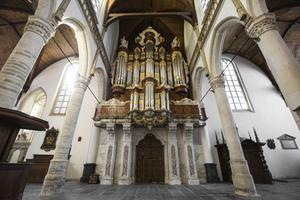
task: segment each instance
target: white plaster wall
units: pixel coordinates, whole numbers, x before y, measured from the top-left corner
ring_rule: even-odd
[[[93,128],[94,121],[91,119],[94,117],[95,109],[97,101],[93,96],[91,92],[87,89],[85,93],[78,120],[73,139],[71,152],[70,153],[71,156],[67,172],[67,179],[74,179],[79,180],[82,174],[83,169],[83,165],[87,162],[88,149],[90,144],[90,139]],[[93,77],[89,86],[90,90],[98,97],[98,88],[99,86],[95,76]],[[81,142],[78,142],[78,137],[82,137]]]
[[[50,129],[53,126],[58,129],[61,130],[63,123],[64,117],[60,116],[52,116],[50,115],[56,92],[59,81],[60,83],[61,76],[67,63],[66,58],[54,64],[46,69],[35,78],[32,83],[30,88],[27,93],[28,94],[40,87],[43,88],[46,93],[47,97],[46,105],[41,118],[49,122]],[[47,152],[40,149],[41,146],[44,139],[45,133],[36,131],[31,144],[29,148],[27,153],[26,158],[33,158],[33,154],[53,154],[54,151]],[[26,97],[26,93],[19,102],[22,103],[22,100]]]
[[[103,40],[108,57],[112,62],[114,58],[118,43],[119,33],[119,21],[117,21],[113,23],[108,27],[106,32],[105,33]],[[127,37],[126,39],[128,39]]]
[[[192,25],[186,21],[184,21],[184,37],[185,51],[187,56],[187,60],[189,64],[193,54],[193,52],[197,43],[197,38],[196,34]]]
[[[211,55],[212,42],[214,34],[214,30],[216,27],[222,20],[234,17],[239,18],[234,5],[232,1],[230,0],[225,0],[221,6],[221,7],[215,19],[208,36],[204,44],[204,46],[203,48],[207,57],[208,61],[207,60],[209,67],[211,66],[210,62],[210,58],[209,55]]]
[[[79,71],[81,75],[86,76],[88,76],[90,72],[91,68],[97,48],[95,41],[84,16],[80,6],[78,2],[79,1],[72,0],[71,1],[63,17],[63,23],[65,23],[72,27],[75,33],[76,38],[77,40],[79,51],[80,61],[81,67]],[[103,65],[100,66],[103,67]]]
[[[93,125],[92,117],[93,117],[97,101],[96,101],[88,89],[85,94],[83,102],[79,116],[77,125],[75,131],[74,138],[72,144],[71,156],[70,161],[67,172],[67,178],[72,179],[79,179],[81,176],[84,163],[86,162],[89,144],[89,141]],[[64,59],[50,66],[37,76],[34,80],[27,94],[31,94],[29,93],[40,87],[45,90],[47,96],[47,100],[45,108],[43,114],[41,118],[49,122],[49,126],[52,127],[53,126],[61,131],[63,124],[65,116],[51,115],[51,111],[55,100],[55,98],[64,69],[68,62],[66,59]],[[47,152],[40,149],[41,146],[44,139],[45,133],[43,132],[36,132],[31,145],[30,146],[26,158],[32,158],[34,154],[54,154],[54,151]],[[89,86],[96,96],[98,96],[98,85],[95,77],[94,76]],[[79,136],[83,137],[82,138],[81,142],[77,142]],[[26,95],[23,96],[20,102],[24,99]]]
[[[266,140],[271,138],[275,140],[276,144],[276,150],[271,150],[266,146],[263,148],[265,157],[270,170],[275,178],[278,177],[300,177],[300,150],[283,150],[279,142],[276,138],[284,134],[288,134],[294,136],[299,147],[300,144],[300,135],[295,122],[289,109],[287,108],[285,103],[270,81],[257,66],[247,60],[237,56],[234,61],[237,65],[254,109],[254,112],[232,112],[241,137],[248,137],[248,131],[250,131],[253,135],[252,127],[255,127],[257,131],[258,135],[262,142],[265,142]],[[220,132],[221,127],[221,123],[215,99],[213,93],[210,93],[204,100],[204,105],[205,105],[208,118],[207,124],[213,149],[215,162],[218,161],[216,150],[213,146],[215,143],[215,131]],[[206,92],[209,87],[208,80],[204,78],[202,95]]]

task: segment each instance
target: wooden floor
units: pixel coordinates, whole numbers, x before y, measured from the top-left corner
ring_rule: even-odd
[[[300,200],[300,180],[291,180],[287,183],[276,183],[272,185],[257,185],[257,187],[260,197],[252,198],[238,198],[233,195],[233,186],[230,184],[205,184],[198,186],[189,186],[183,185],[179,186],[159,185],[139,185],[119,186],[115,185],[111,186],[95,185],[82,184],[74,182],[67,182],[64,187],[64,193],[58,196],[46,199],[53,200],[127,200],[231,200],[250,199],[273,200]],[[23,196],[23,200],[36,200],[40,199],[39,194],[41,189],[41,185],[28,185]]]

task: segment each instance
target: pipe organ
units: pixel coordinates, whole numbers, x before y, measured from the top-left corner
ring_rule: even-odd
[[[167,124],[173,117],[182,118],[200,118],[201,116],[197,103],[187,98],[189,93],[189,73],[187,64],[181,51],[181,43],[178,37],[175,37],[169,47],[165,43],[165,38],[152,28],[150,26],[136,37],[130,49],[128,43],[125,38],[121,38],[116,60],[112,72],[112,99],[100,104],[95,117],[99,119],[129,119],[134,124],[138,126],[145,126],[150,129],[154,126],[161,126]],[[171,49],[168,53],[166,49]]]

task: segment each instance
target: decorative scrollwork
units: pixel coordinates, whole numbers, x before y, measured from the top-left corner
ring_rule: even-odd
[[[47,43],[50,38],[54,35],[55,31],[55,29],[57,25],[51,22],[41,18],[34,16],[30,16],[24,29],[24,32],[32,32],[37,34],[42,37],[42,38],[44,41],[44,43]]]
[[[269,13],[261,15],[254,19],[249,21],[246,25],[246,29],[249,36],[251,38],[257,39],[264,33],[271,30],[277,30],[276,19],[274,14],[272,13]]]

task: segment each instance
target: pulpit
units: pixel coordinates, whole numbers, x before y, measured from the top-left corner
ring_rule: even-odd
[[[45,130],[49,127],[48,122],[28,115],[22,112],[14,110],[4,108],[0,108],[0,183],[4,183],[0,188],[0,200],[7,200],[22,199],[22,195],[26,184],[30,168],[30,164],[13,164],[7,163],[7,159],[20,129],[24,129],[41,131]]]

